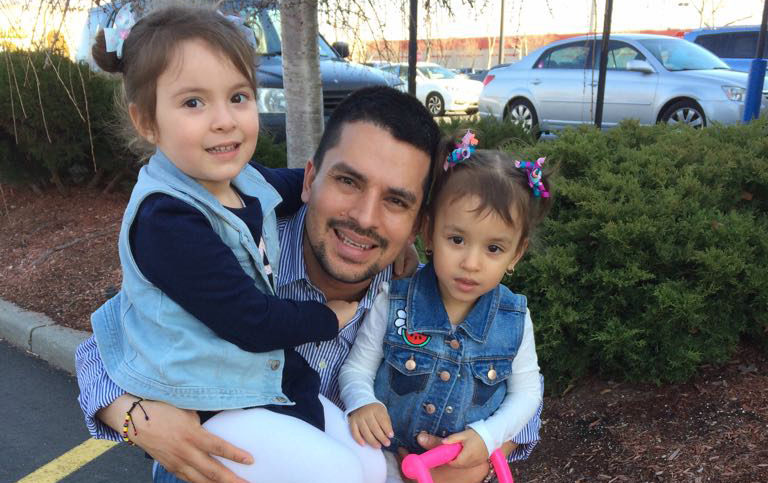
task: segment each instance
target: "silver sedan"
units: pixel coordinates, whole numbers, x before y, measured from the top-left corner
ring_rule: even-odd
[[[742,119],[748,74],[732,70],[715,55],[693,43],[675,37],[641,34],[611,35],[608,46],[608,65],[603,113],[603,127],[614,126],[624,119],[635,119],[644,125],[661,122],[686,124],[700,128],[712,122],[737,123]],[[536,126],[543,132],[576,125],[593,123],[598,80],[601,37],[589,36],[566,39],[552,43],[530,54],[515,64],[491,70],[486,77],[479,102],[479,114],[521,123],[529,128]]]

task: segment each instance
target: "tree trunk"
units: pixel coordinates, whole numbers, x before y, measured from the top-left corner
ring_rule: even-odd
[[[323,131],[324,119],[322,89],[317,41],[318,33],[317,0],[282,0],[280,3],[283,74],[286,102],[286,130],[288,167],[295,168],[304,167],[306,163],[313,155]]]

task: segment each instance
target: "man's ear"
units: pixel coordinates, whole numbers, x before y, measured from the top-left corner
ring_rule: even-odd
[[[314,163],[312,159],[309,159],[305,167],[302,189],[301,198],[304,203],[308,203],[311,193],[311,186],[315,179],[316,175],[315,167]]]
[[[141,137],[142,137],[152,144],[156,144],[156,138],[154,131],[142,117],[136,104],[131,102],[128,107],[129,114],[132,124]]]

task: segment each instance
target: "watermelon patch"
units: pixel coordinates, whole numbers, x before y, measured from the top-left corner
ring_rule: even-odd
[[[431,336],[425,335],[417,332],[409,333],[403,329],[402,333],[404,341],[410,346],[417,347],[421,347],[427,344],[431,340]]]

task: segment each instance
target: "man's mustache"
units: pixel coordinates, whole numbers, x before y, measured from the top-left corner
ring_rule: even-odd
[[[375,231],[371,229],[364,229],[353,220],[349,220],[329,219],[328,224],[329,228],[334,229],[341,228],[349,230],[361,236],[371,239],[382,249],[386,249],[388,245],[388,241],[382,237]]]

